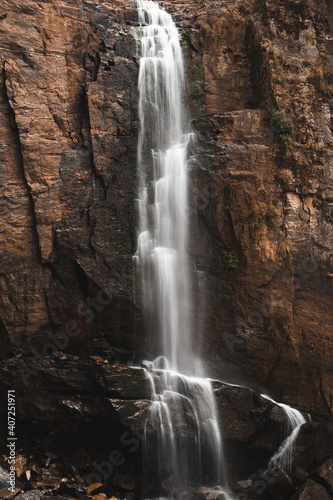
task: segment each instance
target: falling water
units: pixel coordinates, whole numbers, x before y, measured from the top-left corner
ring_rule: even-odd
[[[185,132],[183,95],[184,83],[184,70],[179,33],[170,15],[157,4],[149,0],[138,0],[139,27],[136,32],[137,52],[140,58],[139,85],[139,107],[140,129],[138,148],[140,234],[135,258],[142,277],[142,289],[145,321],[148,334],[158,337],[160,357],[151,364],[150,372],[152,403],[146,419],[145,462],[150,468],[152,463],[160,474],[159,481],[161,494],[177,497],[180,489],[186,490],[195,477],[195,488],[204,483],[217,484],[223,483],[222,458],[222,444],[218,425],[214,395],[209,381],[198,377],[198,364],[194,355],[191,319],[190,284],[187,257],[188,223],[187,174],[187,147],[193,135],[190,131]],[[151,428],[158,429],[157,444],[148,437]]]
[[[190,336],[189,281],[187,266],[186,249],[188,229],[187,198],[187,146],[192,134],[183,132],[182,94],[184,83],[183,61],[178,30],[174,24],[170,15],[160,8],[158,4],[150,1],[139,0],[138,4],[140,28],[137,35],[138,52],[140,56],[139,89],[139,103],[140,131],[138,149],[138,164],[140,176],[139,210],[140,220],[140,230],[137,253],[143,272],[143,290],[146,321],[149,327],[152,323],[150,318],[158,313],[158,328],[162,341],[161,350],[173,369],[177,371],[186,371],[192,361],[192,348]]]
[[[279,468],[285,472],[290,478],[292,474],[292,467],[294,452],[294,446],[301,427],[306,421],[301,412],[283,403],[278,403],[265,395],[262,396],[280,406],[286,414],[288,419],[288,427],[286,431],[287,436],[269,462],[268,469]]]

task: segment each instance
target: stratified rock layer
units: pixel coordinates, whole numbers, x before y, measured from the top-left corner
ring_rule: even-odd
[[[181,28],[187,76],[187,90],[192,126],[197,134],[190,161],[191,209],[191,259],[198,342],[202,345],[203,359],[211,376],[261,386],[280,399],[327,418],[332,413],[332,248],[332,216],[333,210],[331,105],[332,93],[332,9],[327,2],[252,0],[221,1],[194,4],[189,1],[167,4]],[[137,79],[138,69],[133,32],[136,20],[135,3],[119,1],[53,1],[3,0],[0,9],[0,89],[1,233],[0,319],[1,357],[29,350],[36,359],[59,350],[107,356],[114,361],[142,359],[142,354],[154,355],[155,343],[144,344],[140,304],[140,287],[131,262],[136,245],[136,211]],[[279,147],[277,131],[269,119],[271,110],[278,109],[292,120],[295,130],[288,150]],[[198,291],[205,294],[199,305]]]
[[[116,345],[140,351],[141,344],[138,339],[137,310],[133,300],[132,283],[132,260],[135,225],[134,202],[136,191],[137,94],[136,89],[137,68],[133,37],[129,36],[131,20],[136,18],[132,4],[108,2],[98,5],[91,2],[37,2],[8,0],[1,3],[0,35],[1,55],[1,195],[2,217],[1,246],[2,258],[0,319],[2,356],[17,347],[36,348],[41,353],[44,346],[53,342],[49,337],[75,325],[76,333],[71,336],[71,346],[84,345],[91,335],[101,331],[112,337]]]

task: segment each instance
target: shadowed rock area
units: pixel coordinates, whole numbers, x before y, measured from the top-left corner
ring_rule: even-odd
[[[144,413],[151,403],[149,386],[143,369],[129,367],[157,354],[156,338],[144,339],[139,279],[133,271],[132,256],[136,249],[137,187],[136,161],[138,128],[137,95],[138,64],[133,33],[137,19],[135,2],[119,0],[2,0],[0,7],[0,214],[0,359],[1,415],[6,415],[6,390],[16,388],[23,465],[16,493],[29,489],[19,500],[37,500],[51,494],[55,497],[87,495],[99,500],[114,496],[132,500],[140,495],[140,444]],[[333,499],[332,475],[333,349],[333,241],[332,142],[333,8],[330,0],[230,0],[199,1],[165,2],[181,31],[187,77],[188,123],[198,135],[190,149],[190,260],[194,301],[193,326],[209,377],[249,386],[311,414],[314,420],[301,428],[291,485],[281,472],[262,477],[269,458],[282,441],[284,416],[280,408],[247,389],[213,382],[234,490],[243,498],[262,498]],[[126,460],[121,466],[112,465],[109,452],[120,449]],[[285,137],[273,111],[285,122],[291,120],[293,132]],[[104,489],[86,491],[91,473]],[[104,470],[115,469],[105,479],[98,466],[105,461]],[[198,498],[212,493],[197,492]]]

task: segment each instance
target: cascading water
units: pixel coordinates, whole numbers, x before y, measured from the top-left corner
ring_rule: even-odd
[[[221,435],[218,427],[215,400],[210,381],[199,377],[203,375],[193,349],[195,342],[190,320],[191,314],[190,285],[187,258],[188,214],[187,204],[187,147],[193,136],[191,132],[184,132],[183,105],[184,70],[179,34],[171,16],[151,0],[138,0],[139,27],[136,31],[137,53],[140,58],[139,85],[139,107],[140,129],[138,148],[139,192],[138,206],[139,210],[140,230],[135,258],[142,280],[142,297],[146,328],[156,349],[157,344],[161,356],[151,363],[147,372],[150,380],[152,403],[146,414],[144,447],[146,470],[144,476],[151,477],[153,468],[159,487],[159,494],[175,498],[185,493],[187,498],[195,498],[194,490],[204,484],[217,485],[223,498],[227,500],[231,497],[219,487],[226,484],[223,468]],[[270,461],[269,467],[279,467],[290,475],[293,446],[300,427],[305,421],[301,413],[281,404],[290,421],[290,434]]]
[[[262,396],[280,406],[285,412],[287,416],[289,425],[286,430],[287,436],[279,448],[269,461],[268,469],[279,468],[285,472],[290,478],[292,474],[292,469],[294,446],[301,427],[301,426],[307,422],[301,412],[285,404],[276,402],[267,396],[263,394]]]
[[[139,85],[139,105],[140,131],[138,149],[138,164],[140,183],[139,202],[140,231],[135,259],[141,272],[143,300],[146,328],[161,340],[159,344],[160,357],[152,363],[150,373],[152,393],[152,404],[146,420],[145,463],[151,468],[153,464],[157,472],[159,484],[164,484],[159,493],[176,497],[180,489],[188,490],[190,481],[195,488],[206,482],[219,485],[223,481],[222,446],[213,391],[210,381],[197,377],[199,364],[194,356],[190,308],[189,277],[187,259],[188,213],[187,190],[187,146],[193,134],[184,132],[183,105],[184,70],[179,33],[170,15],[151,0],[138,0],[139,27],[136,33],[137,51],[140,58]],[[158,427],[157,443],[149,438],[149,429]]]
[[[140,231],[137,254],[142,267],[143,277],[143,299],[145,310],[145,319],[149,328],[151,324],[151,316],[158,314],[157,322],[162,342],[160,349],[174,370],[186,371],[190,363],[192,346],[190,336],[188,279],[186,249],[188,228],[187,205],[187,146],[192,134],[183,134],[182,104],[182,94],[184,82],[183,62],[178,31],[170,16],[155,3],[140,0],[138,4],[140,28],[137,35],[138,51],[140,58],[139,87],[139,105],[140,129],[138,152],[138,163],[140,178],[139,211],[140,219]]]

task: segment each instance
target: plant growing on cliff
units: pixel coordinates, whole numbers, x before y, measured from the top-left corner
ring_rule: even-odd
[[[325,93],[325,89],[323,81],[320,75],[316,73],[311,73],[308,78],[308,82],[309,86],[313,88],[319,95],[324,95]]]
[[[239,259],[237,258],[233,252],[227,251],[222,243],[219,244],[222,248],[222,259],[224,266],[227,271],[230,271],[236,269],[239,263]]]
[[[279,218],[280,217],[280,213],[278,209],[273,205],[269,205],[267,211],[266,218],[267,224],[269,228],[272,228],[276,226]]]
[[[275,110],[270,113],[269,118],[269,122],[272,129],[273,129],[274,135],[278,142],[281,148],[284,150],[292,146],[291,137],[294,131],[293,123],[291,119],[287,118],[284,112]]]
[[[209,23],[205,22],[204,24],[203,22],[202,29],[204,33],[204,34],[208,34],[211,30],[211,25],[210,27]]]

